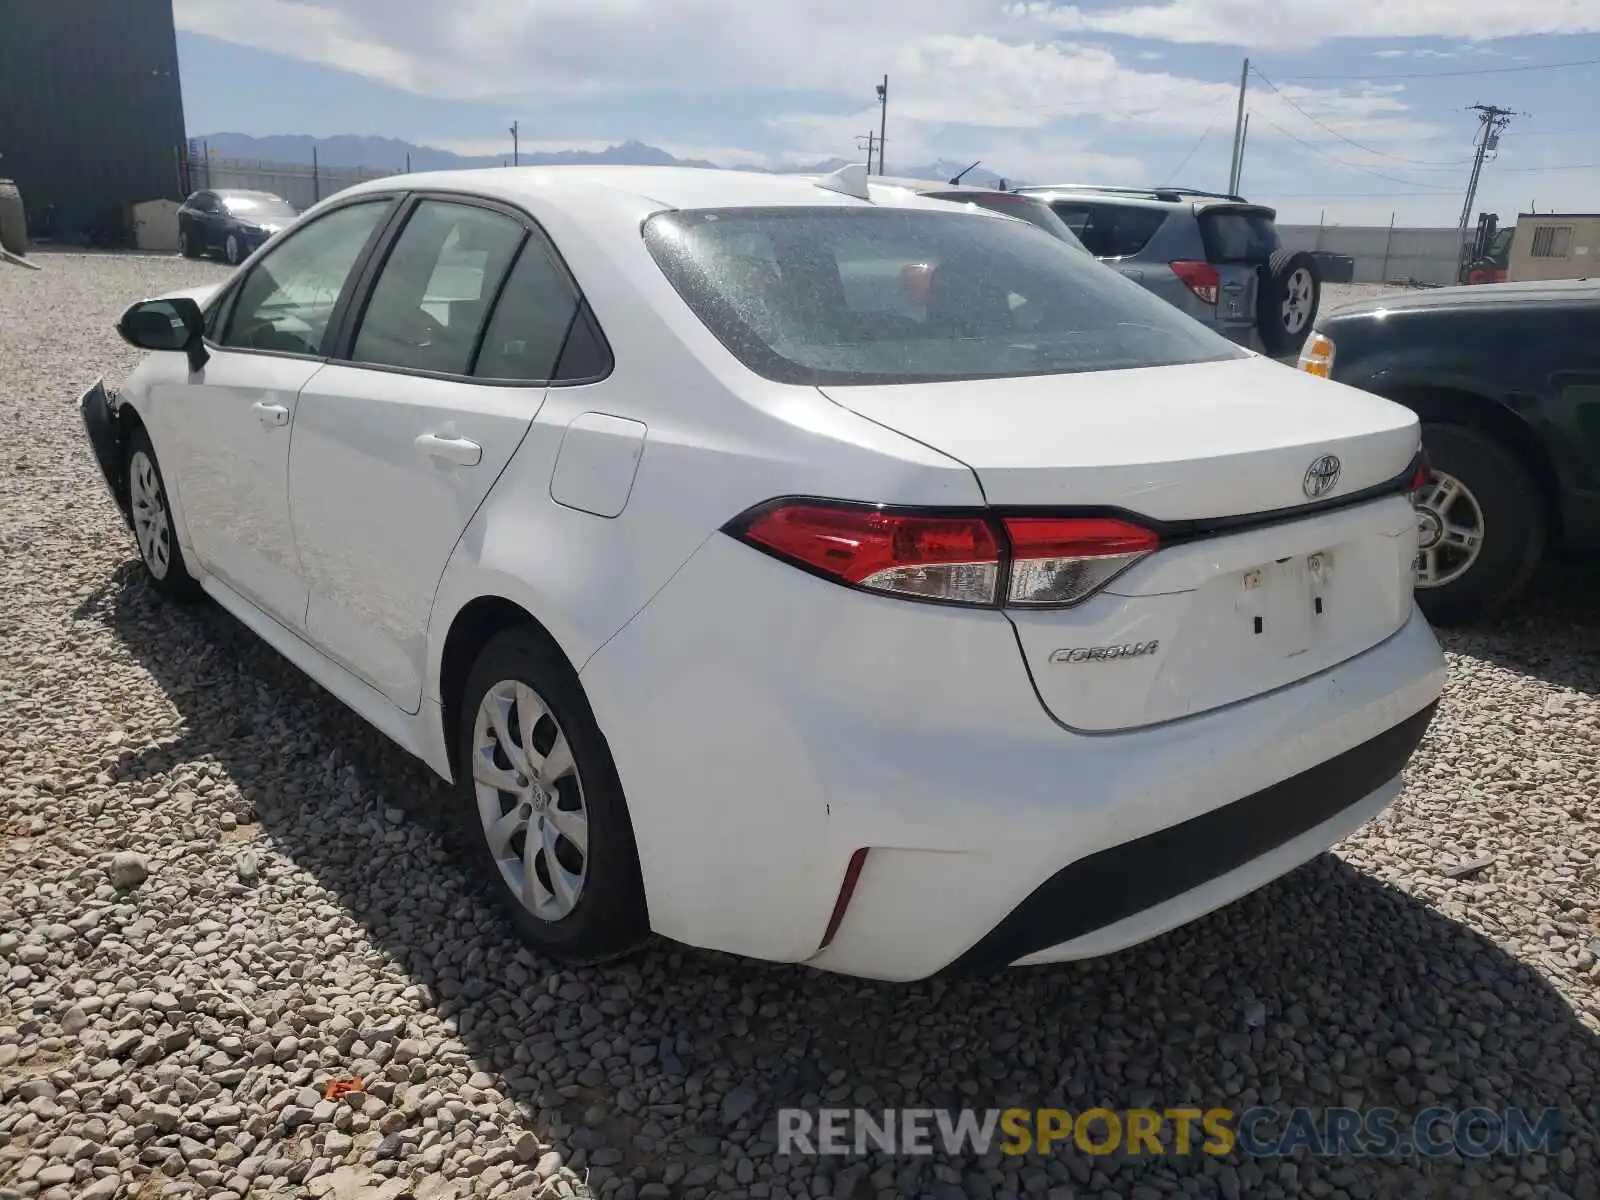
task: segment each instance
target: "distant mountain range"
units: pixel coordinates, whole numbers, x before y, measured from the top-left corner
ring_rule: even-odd
[[[194,139],[218,157],[310,166],[314,159],[322,166],[357,167],[375,170],[405,170],[408,161],[413,172],[501,166],[510,155],[469,156],[389,138],[347,135],[318,138],[305,135],[279,135],[260,137],[227,132],[202,135]],[[716,163],[699,159],[680,159],[662,149],[630,139],[598,151],[521,152],[518,160],[524,165],[651,165],[699,167],[734,167],[753,170],[770,169],[739,163]],[[905,169],[896,164],[894,174],[920,179],[947,180],[969,164],[941,161]],[[834,171],[851,160],[838,158],[778,169],[782,173],[813,173]],[[963,177],[965,183],[993,186],[1001,177],[979,166]]]

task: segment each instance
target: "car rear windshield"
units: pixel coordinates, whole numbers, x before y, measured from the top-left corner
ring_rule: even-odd
[[[1212,209],[1200,213],[1199,222],[1208,260],[1213,263],[1265,263],[1281,245],[1273,214],[1264,210]]]
[[[819,385],[890,384],[1057,374],[1214,361],[1243,355],[1235,346],[1093,259],[1023,224],[973,212],[804,207],[667,212],[647,220],[643,233],[650,253],[694,313],[737,358],[756,373],[779,382]]]
[[[1090,253],[1101,258],[1121,258],[1139,254],[1168,217],[1165,209],[1101,202],[1058,200],[1050,204],[1051,209],[1077,236]]]

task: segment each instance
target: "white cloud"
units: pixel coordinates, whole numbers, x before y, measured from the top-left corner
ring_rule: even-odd
[[[1231,135],[1236,81],[1195,79],[1169,63],[1171,42],[1296,48],[1344,37],[1450,39],[1432,54],[1491,52],[1483,38],[1600,29],[1600,0],[1524,0],[1509,8],[1483,0],[1102,0],[1080,5],[1044,0],[921,0],[913,5],[837,0],[758,4],[733,0],[461,0],[449,5],[363,0],[174,0],[179,28],[356,73],[439,101],[505,99],[508,114],[529,98],[560,104],[665,91],[681,94],[794,93],[794,101],[762,113],[771,142],[758,148],[697,143],[681,119],[664,129],[645,123],[615,130],[613,140],[642,137],[682,158],[772,167],[852,155],[858,137],[879,124],[872,86],[886,70],[891,79],[888,133],[889,167],[977,158],[1021,178],[1158,180],[1204,132],[1208,137],[1183,174],[1200,182],[1220,182],[1212,165]],[[1470,127],[1419,118],[1403,85],[1251,86],[1250,178],[1267,187],[1281,171],[1288,191],[1311,191],[1333,173],[1336,191],[1408,190],[1406,178],[1455,186],[1455,178],[1394,160],[1438,162],[1465,156]],[[544,128],[527,149],[601,149],[606,140],[552,138]],[[1119,52],[1077,39],[1105,33],[1131,35],[1147,43]],[[505,141],[440,143],[461,153],[507,154]],[[1396,184],[1332,163],[1335,158],[1402,180]],[[1383,60],[1417,55],[1416,45],[1376,51]],[[1350,146],[1316,125],[1318,121],[1377,153]]]
[[[1509,7],[1495,0],[1273,0],[1175,0],[1092,9],[1040,0],[1012,4],[1011,13],[1060,30],[1101,32],[1180,43],[1218,43],[1253,48],[1305,48],[1343,37],[1451,37],[1477,41],[1520,36],[1600,32],[1600,5],[1591,0],[1523,0]]]

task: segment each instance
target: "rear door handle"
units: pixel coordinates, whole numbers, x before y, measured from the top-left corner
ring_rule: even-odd
[[[289,411],[285,406],[263,402],[255,402],[250,409],[255,413],[262,424],[269,427],[281,427],[289,424]]]
[[[464,466],[477,466],[482,458],[482,449],[479,444],[465,438],[453,437],[442,437],[429,432],[416,438],[415,443],[418,449],[433,458]]]

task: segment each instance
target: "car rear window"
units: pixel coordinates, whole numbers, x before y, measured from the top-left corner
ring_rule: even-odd
[[[1212,361],[1242,356],[1241,350],[1136,285],[1060,241],[1046,239],[1019,223],[961,211],[791,207],[658,213],[645,224],[644,237],[651,255],[697,317],[747,368],[778,382],[820,385],[883,384],[1046,375]]]
[[[1199,222],[1208,260],[1213,263],[1264,263],[1281,245],[1273,214],[1263,210],[1211,209],[1200,213]]]
[[[1100,202],[1060,200],[1051,202],[1050,207],[1077,236],[1090,253],[1100,258],[1121,258],[1139,254],[1157,231],[1165,222],[1168,214],[1164,209]]]

